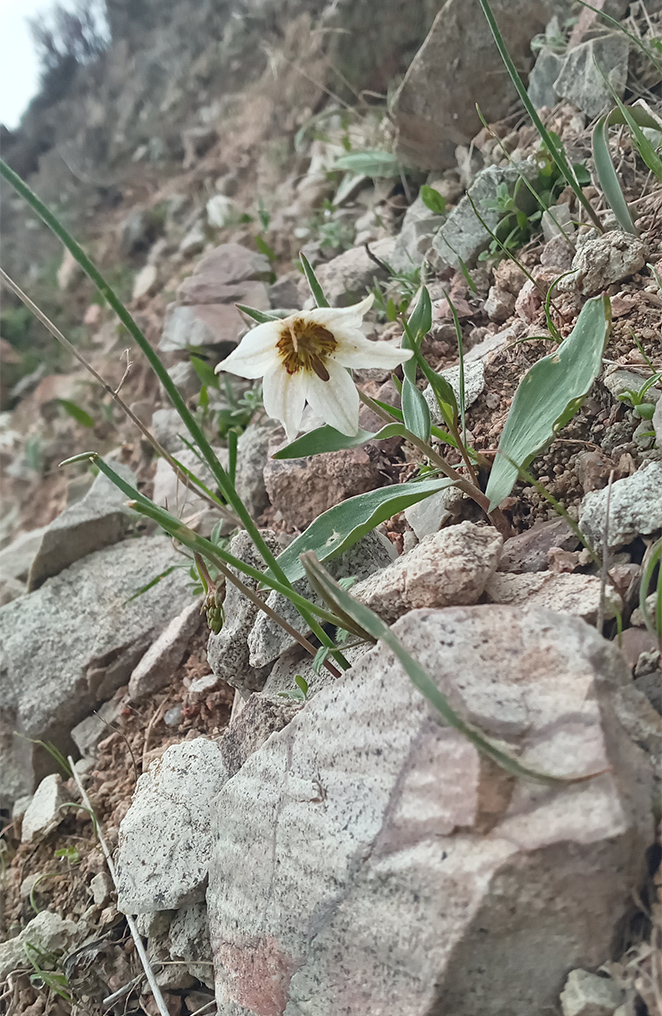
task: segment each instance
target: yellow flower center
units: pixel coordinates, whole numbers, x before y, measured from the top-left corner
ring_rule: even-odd
[[[323,381],[329,381],[329,374],[325,365],[325,360],[336,349],[337,341],[332,333],[322,325],[300,318],[296,318],[282,327],[277,348],[288,374],[294,374],[301,370],[312,371]]]

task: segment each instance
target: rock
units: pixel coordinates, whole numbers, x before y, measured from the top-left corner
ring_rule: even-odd
[[[427,206],[419,195],[406,211],[394,248],[389,257],[389,264],[395,272],[409,272],[421,266],[432,239],[444,222],[444,216],[432,212]]]
[[[132,300],[137,301],[144,297],[153,295],[158,289],[159,277],[158,269],[156,265],[147,263],[136,276],[133,283]]]
[[[662,398],[657,403],[652,420],[652,427],[656,436],[656,443],[658,448],[662,448]]]
[[[60,806],[65,800],[61,790],[62,780],[59,774],[50,774],[41,781],[23,816],[21,835],[21,842],[26,843],[44,839],[65,816],[60,810]]]
[[[65,755],[74,750],[69,731],[127,680],[135,665],[163,628],[190,600],[188,573],[178,568],[138,597],[131,599],[150,580],[182,560],[165,536],[134,538],[89,555],[44,583],[38,590],[0,609],[0,687],[2,691],[2,713],[0,717],[0,765],[3,775],[0,797],[1,806],[32,790],[34,781],[52,770],[53,760],[41,753],[29,738],[53,742]]]
[[[541,222],[544,240],[548,242],[555,236],[570,236],[575,232],[575,228],[569,206],[566,204],[555,204],[543,212]]]
[[[233,302],[230,289],[247,283],[268,282],[271,276],[271,270],[268,259],[263,255],[250,250],[237,243],[229,243],[217,246],[202,258],[195,267],[193,274],[181,283],[177,291],[177,299],[180,304],[200,304]],[[243,292],[247,295],[253,293],[253,299],[259,299],[259,295],[263,290],[258,287],[244,286]],[[240,299],[239,294],[242,290],[237,289],[236,301],[249,303],[248,299]],[[269,302],[260,304],[258,309],[269,310]]]
[[[26,584],[10,576],[5,577],[0,574],[0,607],[25,594],[27,590]]]
[[[576,474],[584,493],[604,488],[608,483],[610,475],[614,467],[614,462],[598,449],[591,451],[580,452],[576,457],[575,464]]]
[[[319,282],[330,305],[334,307],[345,307],[359,302],[374,286],[374,280],[385,281],[389,274],[371,259],[363,246],[349,249],[326,263],[318,265],[316,272]],[[370,249],[375,256],[388,263],[395,244],[394,238],[388,237],[370,244]]]
[[[186,430],[178,413],[173,407],[155,410],[152,417],[152,429],[155,436],[163,447],[168,451],[172,453],[178,452],[186,447],[180,436]]]
[[[463,495],[456,487],[449,487],[441,490],[404,511],[405,518],[419,541],[425,537],[440,530],[446,522],[460,513]]]
[[[560,283],[560,288],[573,287],[586,296],[596,295],[614,283],[632,275],[643,267],[648,257],[648,250],[641,239],[631,234],[615,230],[598,236],[589,237],[577,250],[571,266],[576,275]]]
[[[93,901],[96,906],[103,907],[109,902],[114,892],[114,886],[112,880],[106,871],[101,871],[91,879],[89,887],[92,892]]]
[[[619,98],[623,97],[627,78],[629,47],[628,39],[622,33],[610,32],[604,35],[581,43],[568,51],[553,86],[558,96],[567,99],[580,109],[592,120],[614,105],[612,92],[600,72],[600,68]]]
[[[218,634],[210,634],[207,650],[209,664],[216,676],[247,693],[259,690],[264,684],[266,673],[263,667],[253,668],[249,661],[250,656],[247,641],[258,615],[258,608],[234,586],[228,583],[223,603],[224,625]],[[264,569],[264,562],[246,532],[240,532],[231,540],[230,553],[255,568]],[[263,537],[274,554],[278,554],[282,548],[274,534],[266,530],[261,530]],[[254,590],[258,584],[246,576],[241,576],[243,582]]]
[[[393,547],[389,541],[376,532],[369,532],[363,539],[340,555],[325,564],[330,574],[337,580],[351,577],[359,581],[388,566],[393,559]],[[276,622],[260,612],[248,637],[248,646],[250,653],[250,666],[260,668],[274,662],[293,642],[292,637]],[[271,592],[266,602],[302,634],[308,633],[308,627],[295,607],[283,595]],[[294,583],[295,590],[313,602],[321,604],[322,600],[309,586],[305,578]]]
[[[301,458],[281,460],[268,459],[264,471],[264,480],[271,503],[291,526],[303,530],[323,512],[348,498],[382,486],[384,477],[364,446]]]
[[[57,279],[58,287],[61,291],[65,291],[73,287],[74,283],[78,282],[83,277],[83,271],[78,262],[67,248],[64,252],[62,260],[57,272]]]
[[[602,380],[604,385],[616,399],[630,391],[639,392],[642,387],[650,376],[649,372],[643,373],[633,370],[629,370],[613,364],[606,367]],[[662,397],[662,391],[654,386],[650,386],[646,394],[646,402],[657,403]]]
[[[568,614],[581,618],[589,624],[595,624],[601,595],[601,579],[596,576],[564,572],[548,572],[514,574],[498,573],[492,576],[487,583],[485,592],[489,602],[501,604],[521,604],[533,607],[545,607],[559,614]],[[608,583],[605,589],[605,620],[610,620],[623,610],[622,600]]]
[[[269,497],[265,486],[264,471],[268,458],[269,443],[274,429],[270,422],[249,424],[239,437],[237,444],[236,488],[237,492],[253,518],[258,518],[269,505]]]
[[[38,550],[48,526],[44,526],[35,529],[20,533],[13,541],[0,550],[0,576],[14,578],[20,581],[27,582],[28,576],[32,562]]]
[[[515,573],[544,571],[548,566],[548,553],[554,546],[567,551],[574,551],[579,545],[579,541],[566,521],[562,517],[547,522],[536,524],[530,529],[509,539],[504,544],[502,554],[497,571]]]
[[[236,344],[244,325],[238,310],[233,305],[219,304],[190,305],[182,306],[171,302],[166,309],[163,330],[158,349],[162,352],[172,352],[186,350],[192,347],[222,347],[226,356]]]
[[[624,991],[608,977],[604,977],[581,969],[575,969],[570,972],[560,997],[562,1006],[563,1016],[611,1016],[624,999]]]
[[[389,624],[410,610],[425,607],[442,607],[476,603],[497,566],[502,546],[502,538],[493,527],[480,527],[466,521],[426,537],[408,553],[398,558],[386,568],[352,587],[352,595],[360,602],[367,605]]]
[[[206,212],[209,225],[218,229],[222,229],[237,219],[238,215],[237,207],[234,201],[229,197],[223,194],[217,194],[208,200],[206,206]]]
[[[55,913],[43,910],[23,928],[18,935],[0,944],[0,982],[4,982],[9,974],[18,969],[30,966],[26,948],[28,944],[43,953],[59,956],[67,952],[78,943],[89,931],[88,927],[60,917]]]
[[[249,756],[273,733],[289,723],[298,707],[282,700],[271,701],[254,694],[236,721],[218,741],[199,738],[169,747],[138,780],[130,809],[120,825],[117,864],[118,909],[123,913],[141,914],[184,907],[204,900],[208,865],[212,847],[210,816],[211,802],[226,781],[236,774]]]
[[[404,1013],[419,1016],[438,1010],[458,1016],[527,1016],[555,1009],[560,985],[570,968],[598,966],[609,953],[616,925],[629,910],[631,893],[643,875],[643,856],[654,835],[650,804],[651,769],[644,752],[632,742],[618,719],[619,691],[632,680],[616,649],[581,622],[545,611],[489,606],[414,611],[396,623],[394,631],[464,716],[491,736],[506,740],[524,762],[556,775],[602,772],[596,779],[550,788],[511,778],[482,758],[458,732],[441,724],[385,645],[371,650],[343,678],[320,691],[281,732],[271,736],[218,795],[211,810],[215,838],[207,896],[218,1006],[226,1012],[259,1013]]]
[[[290,272],[278,278],[273,284],[268,287],[270,305],[272,309],[285,309],[289,310],[299,308],[306,298],[301,299],[300,291],[301,275],[297,272]]]
[[[470,408],[485,388],[484,365],[482,360],[478,359],[464,364],[464,388],[465,408]],[[438,426],[443,426],[444,422],[433,389],[429,385],[424,389],[423,394],[429,406],[432,423]],[[440,371],[440,375],[448,382],[453,389],[459,408],[461,395],[460,374],[460,367],[456,366]]]
[[[548,45],[543,45],[538,53],[535,64],[530,73],[528,83],[528,91],[529,99],[537,110],[547,107],[551,108],[557,103],[558,98],[554,84],[559,75],[563,62],[563,57],[557,53]]]
[[[612,482],[609,509],[608,546],[613,550],[626,545],[640,535],[648,535],[662,529],[662,463],[653,461],[644,465],[631,476]],[[582,532],[594,548],[601,548],[604,541],[608,488],[586,494],[580,506],[579,525]]]
[[[491,32],[477,0],[448,0],[437,15],[425,41],[414,58],[393,100],[391,113],[397,130],[397,151],[403,163],[425,169],[447,168],[455,165],[455,149],[458,144],[468,145],[481,126],[476,110],[476,102],[488,122],[492,123],[506,116],[515,95],[493,40]],[[495,0],[491,5],[511,56],[518,67],[526,67],[530,54],[530,40],[543,29],[554,11],[569,13],[569,4],[549,2],[530,3],[525,0]]]
[[[71,737],[83,758],[95,757],[97,744],[113,731],[109,725],[116,722],[120,715],[124,705],[121,698],[114,697],[110,700],[102,704],[99,708],[71,729]]]
[[[168,369],[168,374],[175,385],[186,400],[199,397],[202,383],[193,365],[189,359],[178,363]],[[184,428],[178,413],[176,414],[179,425],[177,430],[181,431]],[[168,410],[158,410],[159,413],[168,413]]]
[[[211,799],[227,779],[218,742],[200,738],[169,747],[138,780],[130,809],[120,824],[117,869],[118,911],[130,914],[172,909],[203,899],[211,844],[209,832],[209,808]]]
[[[516,295],[498,287],[493,285],[490,289],[484,305],[484,311],[491,320],[497,323],[503,323],[511,317],[515,309]]]
[[[46,528],[38,550],[31,565],[28,580],[28,592],[37,589],[46,579],[58,574],[76,561],[95,551],[100,550],[123,539],[136,516],[126,505],[127,497],[103,473],[99,473],[90,489],[83,499],[67,508]],[[135,486],[136,478],[132,471],[120,463],[112,463],[113,467],[123,480]]]
[[[459,270],[461,261],[468,267],[472,267],[479,253],[489,245],[491,238],[489,231],[481,223],[475,213],[468,196],[464,196],[450,213],[443,226],[432,240],[432,253],[428,256],[435,271],[440,273],[449,268]],[[488,207],[488,203],[496,200],[498,187],[505,183],[511,193],[522,172],[529,180],[534,181],[538,172],[536,163],[528,160],[519,164],[519,170],[509,165],[505,167],[488,166],[477,175],[468,192],[485,223],[494,232],[500,216],[498,209]],[[520,201],[528,201],[524,196],[524,188],[520,188]]]
[[[171,959],[184,961],[188,973],[209,987],[213,987],[214,981],[212,957],[206,905],[200,902],[178,910],[170,925],[169,934]]]
[[[129,697],[133,702],[138,702],[171,683],[194,635],[201,629],[204,620],[201,610],[202,601],[200,597],[185,608],[177,617],[173,618],[142,658],[131,674],[129,682]]]

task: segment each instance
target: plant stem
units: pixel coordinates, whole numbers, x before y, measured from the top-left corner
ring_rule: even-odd
[[[58,219],[29,187],[4,161],[0,158],[0,174],[25,200],[67,248],[120,320],[146,357],[179,415],[206,461],[224,499],[236,514],[269,568],[286,588],[291,589],[291,584],[261,534],[216,456],[205,434],[186,405],[180,393],[152,347],[132,316],[90,259]],[[326,647],[334,648],[333,642],[307,608],[297,608],[315,635]]]

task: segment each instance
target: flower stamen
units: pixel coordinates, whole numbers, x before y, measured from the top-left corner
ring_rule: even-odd
[[[277,347],[278,353],[288,374],[292,375],[302,370],[315,373],[321,380],[328,381],[330,376],[324,361],[333,353],[338,344],[334,334],[322,325],[300,318],[296,318],[281,329]]]

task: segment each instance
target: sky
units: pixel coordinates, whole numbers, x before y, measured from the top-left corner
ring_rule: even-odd
[[[48,10],[52,7],[52,0],[0,0],[0,123],[11,129],[16,127],[30,100],[37,91],[39,71],[33,42],[27,26],[27,18]]]

